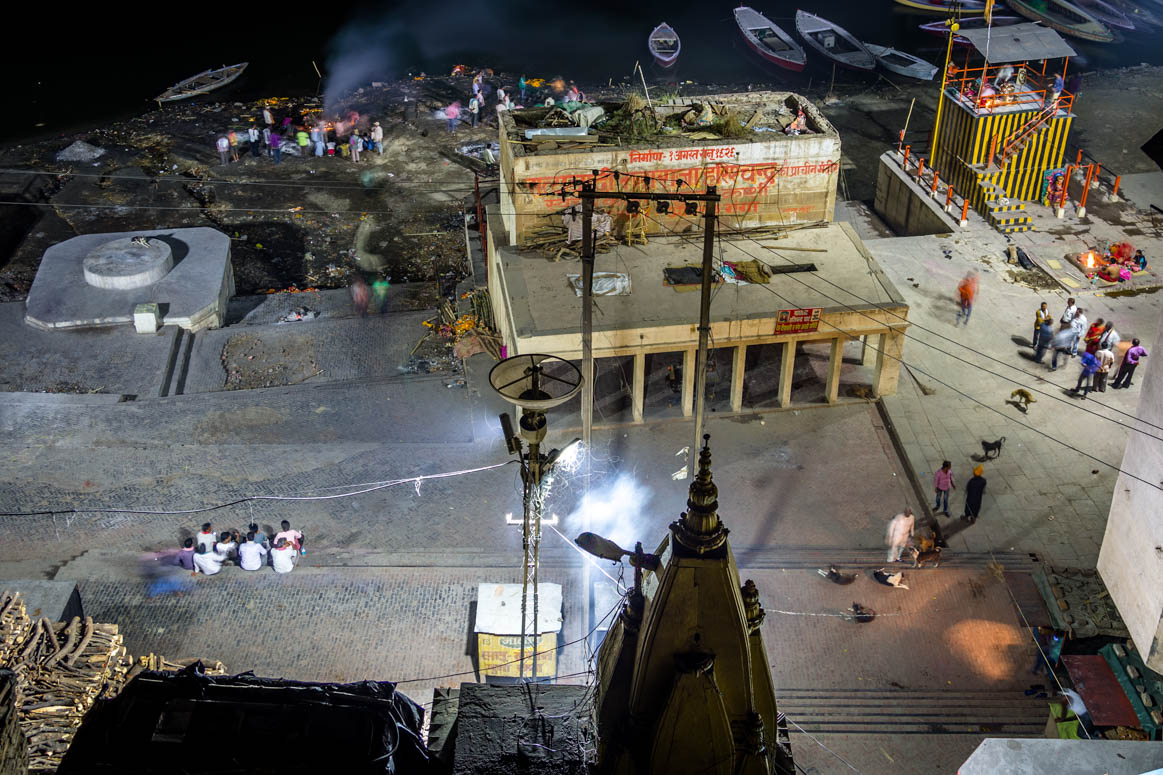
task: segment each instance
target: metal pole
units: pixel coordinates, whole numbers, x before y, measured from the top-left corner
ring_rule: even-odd
[[[704,215],[704,245],[703,254],[698,347],[695,366],[695,413],[694,432],[688,458],[688,474],[692,479],[695,475],[695,462],[702,443],[703,424],[705,407],[705,388],[710,326],[711,281],[713,266],[713,252],[716,218],[716,204],[714,200],[707,199],[705,204]],[[707,186],[707,194],[716,194],[716,186]]]
[[[587,453],[591,446],[593,411],[593,378],[594,370],[592,346],[592,304],[594,261],[593,229],[594,189],[593,182],[583,183],[582,200],[582,241],[581,256],[583,280],[582,323],[582,414],[583,442]]]
[[[953,41],[955,32],[960,29],[958,23],[954,22],[950,24],[947,48],[947,52],[942,75],[942,79],[930,149],[929,159],[934,163],[939,163],[937,152],[941,117],[948,73],[948,68],[951,56]]]

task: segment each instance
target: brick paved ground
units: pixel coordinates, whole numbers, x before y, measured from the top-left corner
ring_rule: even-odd
[[[964,484],[982,451],[981,440],[1007,439],[1001,459],[984,463],[988,482],[982,519],[971,528],[945,521],[953,529],[952,547],[972,551],[991,549],[1033,551],[1054,564],[1093,567],[1097,559],[1116,478],[1115,470],[1097,461],[1120,465],[1128,431],[1113,421],[1128,422],[1138,403],[1138,388],[1094,394],[1085,403],[1064,393],[1075,385],[1080,369],[1075,359],[1054,373],[1029,360],[1034,312],[1043,300],[1057,317],[1065,306],[1066,293],[1034,290],[1010,280],[1011,268],[1000,262],[1000,239],[988,251],[964,238],[916,238],[870,241],[867,246],[910,304],[909,320],[914,323],[904,349],[904,361],[917,367],[916,380],[903,370],[898,394],[885,399],[885,405],[916,475],[927,488],[942,460],[952,460],[957,482]],[[1139,337],[1150,352],[1155,345],[1163,301],[1154,295],[1120,298],[1078,295],[1092,323],[1098,317],[1114,321],[1123,338]],[[980,270],[980,291],[968,326],[955,326],[954,292],[958,281],[971,267]],[[1005,402],[1019,386],[1044,391],[1025,415]],[[959,491],[952,499],[951,510],[959,514],[964,502]],[[961,343],[1003,362],[994,362],[963,349]],[[1099,460],[1081,455],[1057,442],[1064,441]],[[943,258],[941,248],[952,248],[952,259]],[[915,380],[936,392],[926,396]],[[957,358],[923,345],[927,341]],[[986,405],[977,404],[954,391],[959,391]]]

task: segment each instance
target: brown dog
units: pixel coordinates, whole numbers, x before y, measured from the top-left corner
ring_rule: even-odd
[[[924,534],[918,533],[912,537],[912,543],[915,548],[922,552],[931,552],[936,546],[936,535],[931,529]]]
[[[932,562],[934,568],[939,567],[940,561],[941,547],[936,547],[927,551],[921,551],[916,547],[912,547],[914,562],[913,568],[923,567],[924,563],[928,562]]]

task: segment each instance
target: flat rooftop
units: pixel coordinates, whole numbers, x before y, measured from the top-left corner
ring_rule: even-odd
[[[586,104],[603,108],[606,115],[591,127],[591,132],[599,136],[602,143],[611,143],[622,148],[638,148],[683,147],[728,142],[738,145],[787,137],[782,132],[796,118],[798,109],[804,111],[808,130],[798,137],[838,137],[838,132],[812,102],[798,93],[779,91],[748,92],[698,95],[654,102],[653,107],[659,117],[665,119],[666,130],[635,139],[627,125],[623,103],[601,101]],[[518,156],[547,155],[576,152],[578,148],[537,149],[524,135],[525,130],[541,128],[552,109],[541,106],[532,106],[502,113],[501,131],[515,145],[514,154]],[[704,136],[719,132],[721,116],[715,115],[713,125],[680,127],[680,117],[698,106],[728,107],[741,123],[751,122],[750,128],[737,135]],[[562,143],[568,143],[568,138],[561,138]]]
[[[732,262],[756,259],[776,268],[790,264],[814,263],[817,271],[773,275],[768,284],[721,284],[715,289],[711,309],[712,322],[773,318],[780,309],[820,307],[827,313],[906,305],[848,224],[829,223],[787,232],[783,238],[724,238],[716,241],[716,259]],[[664,284],[664,268],[702,264],[702,234],[650,238],[649,245],[620,246],[596,257],[595,272],[629,273],[631,294],[595,298],[594,332],[688,325],[692,337],[699,313],[698,285],[680,291]],[[511,323],[517,339],[556,335],[580,335],[580,299],[571,286],[567,275],[581,273],[580,261],[552,261],[536,253],[501,247],[499,257]],[[821,335],[833,330],[821,325]]]

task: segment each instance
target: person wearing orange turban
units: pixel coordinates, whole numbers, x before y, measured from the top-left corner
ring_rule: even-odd
[[[970,523],[974,523],[979,515],[981,510],[983,496],[986,486],[986,480],[983,476],[983,465],[978,465],[973,470],[973,476],[966,484],[965,489],[966,497],[965,510],[961,519]]]

